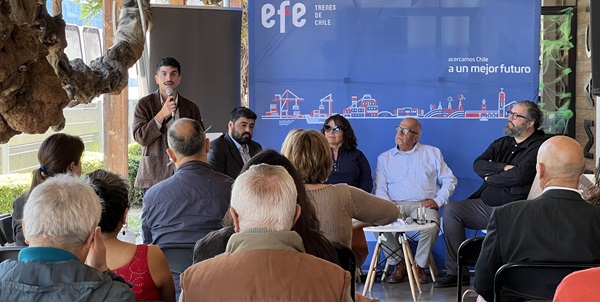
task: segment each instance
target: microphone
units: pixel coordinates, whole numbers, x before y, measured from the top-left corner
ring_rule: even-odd
[[[175,91],[171,88],[167,88],[165,91],[168,96],[172,96],[174,92]],[[172,112],[171,115],[171,116],[174,120],[175,116],[175,112]],[[176,105],[177,107],[177,104]]]

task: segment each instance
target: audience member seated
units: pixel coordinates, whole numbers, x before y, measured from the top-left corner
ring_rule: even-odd
[[[527,199],[535,177],[535,166],[538,149],[545,139],[544,132],[537,129],[541,126],[542,113],[536,104],[530,101],[518,101],[507,114],[508,120],[504,130],[504,136],[492,142],[484,152],[476,158],[473,164],[474,170],[483,181],[479,189],[466,200],[451,202],[444,209],[442,224],[446,246],[445,263],[447,276],[437,280],[434,286],[438,288],[457,286],[458,277],[457,252],[460,245],[466,238],[465,228],[476,230],[485,229],[490,220],[491,213],[497,207],[514,201]],[[461,276],[461,283],[470,284],[469,275]]]
[[[228,125],[228,132],[211,141],[210,150],[208,154],[208,162],[218,171],[235,179],[239,175],[242,168],[251,158],[262,150],[262,146],[257,142],[252,140],[255,122],[258,117],[254,112],[245,107],[238,107],[233,109],[230,115]]]
[[[434,221],[439,226],[439,209],[447,204],[456,187],[457,181],[451,170],[445,162],[441,151],[436,147],[418,143],[423,131],[420,122],[413,118],[406,118],[396,127],[395,142],[395,147],[383,153],[378,157],[375,182],[375,195],[392,201],[397,205],[402,207],[403,214],[416,220],[418,207],[426,208],[426,219]],[[417,278],[420,283],[427,283],[428,279],[422,268],[428,267],[431,252],[438,238],[439,227],[434,227],[420,232],[415,257]],[[384,233],[387,239],[383,244],[387,247],[384,252],[390,264],[396,265],[395,271],[386,281],[390,283],[402,282],[407,275],[406,271],[399,256],[390,256],[388,251],[401,251],[398,241],[392,233]]]
[[[31,192],[25,205],[22,223],[25,239],[31,245],[19,252],[19,260],[6,260],[0,264],[0,301],[135,301],[133,293],[123,278],[110,271],[107,266],[104,243],[98,223],[101,215],[100,200],[88,183],[68,175],[57,175],[40,184]]]
[[[207,153],[209,149],[209,143],[200,124],[193,119],[182,118],[175,121],[168,132],[168,154],[177,167],[176,173],[169,178],[151,187],[145,194],[142,209],[142,220],[143,242],[160,246],[166,244],[193,244],[211,231],[220,229],[222,220],[229,207],[231,189],[233,179],[217,171],[207,163]]]
[[[504,264],[511,262],[554,262],[577,263],[600,263],[600,207],[586,202],[577,189],[580,177],[585,167],[582,147],[574,139],[564,136],[555,136],[543,143],[539,149],[536,168],[538,180],[543,192],[540,196],[532,200],[516,201],[496,208],[492,213],[487,234],[483,242],[482,250],[475,268],[475,288],[488,302],[493,300],[494,277],[497,270]]]
[[[600,280],[600,267],[598,268],[593,268],[575,272],[570,274],[564,278],[557,288],[555,294],[553,301],[556,302],[589,301],[595,299],[594,297],[600,296],[600,287],[598,287],[598,283]]]
[[[338,258],[335,249],[331,244],[323,235],[320,230],[320,222],[316,217],[315,208],[309,200],[304,187],[303,183],[296,170],[287,158],[273,150],[267,150],[258,154],[248,161],[241,171],[242,173],[252,166],[263,163],[265,164],[282,166],[287,170],[294,180],[298,194],[298,204],[303,209],[292,229],[299,234],[303,241],[306,253],[337,264]],[[194,261],[197,262],[213,257],[224,252],[229,237],[234,233],[233,226],[233,221],[230,215],[227,213],[223,221],[224,225],[223,229],[209,233],[206,237],[198,241],[194,250]]]
[[[297,203],[297,190],[293,179],[283,167],[260,164],[251,167],[239,176],[233,185],[230,211],[234,222],[236,233],[229,240],[225,254],[197,263],[181,274],[182,301],[239,301],[244,300],[251,301],[351,301],[350,291],[350,274],[334,264],[305,253],[301,237],[291,229],[301,212],[301,208]]]
[[[21,225],[21,220],[23,216],[23,209],[29,194],[35,187],[43,182],[48,178],[58,174],[71,173],[77,176],[81,176],[81,158],[85,147],[81,137],[71,135],[64,133],[55,133],[44,140],[40,146],[38,153],[38,161],[40,166],[32,171],[32,182],[28,193],[23,194],[13,202],[13,222],[12,220],[13,235],[16,245],[21,246],[26,246]]]
[[[168,302],[175,301],[175,288],[173,279],[165,256],[158,246],[144,244],[138,245],[120,241],[117,237],[127,220],[127,213],[129,208],[128,191],[128,182],[118,175],[104,170],[97,170],[85,176],[100,198],[102,206],[102,213],[99,225],[102,231],[102,235],[106,248],[107,265],[111,270],[133,284],[133,290],[136,301],[161,301]]]
[[[282,146],[282,152],[294,165],[305,185],[308,194],[316,209],[317,217],[321,224],[321,230],[327,239],[332,242],[338,242],[350,247],[352,239],[353,218],[359,221],[355,226],[380,225],[385,225],[395,221],[399,215],[399,209],[391,202],[367,193],[360,189],[344,184],[324,184],[332,169],[333,163],[330,147],[324,135],[316,130],[306,130],[296,129],[289,132]]]

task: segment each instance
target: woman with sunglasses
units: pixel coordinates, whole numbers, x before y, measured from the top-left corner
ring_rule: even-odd
[[[326,120],[321,130],[327,139],[332,152],[333,164],[333,168],[329,177],[326,183],[331,184],[344,183],[361,189],[370,194],[373,188],[373,182],[370,165],[366,157],[357,147],[357,140],[353,130],[348,120],[341,115],[337,114],[330,117]]]
[[[371,193],[373,186],[373,182],[370,165],[366,157],[357,147],[357,140],[353,130],[348,120],[341,115],[337,114],[330,117],[326,120],[321,131],[326,137],[332,152],[333,164],[333,168],[329,177],[325,183],[332,184],[345,183]],[[362,228],[354,228],[352,238],[352,249],[356,256],[356,262],[359,267],[363,264],[368,255],[368,248],[365,235]]]

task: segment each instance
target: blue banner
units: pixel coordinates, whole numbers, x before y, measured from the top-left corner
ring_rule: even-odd
[[[540,1],[504,0],[287,0],[249,0],[250,88],[250,107],[259,116],[254,137],[266,147],[279,150],[282,142],[288,131],[295,128],[319,128],[328,116],[338,113],[350,119],[357,136],[360,149],[367,155],[374,173],[377,156],[394,146],[395,127],[407,116],[418,118],[424,127],[421,142],[439,147],[459,182],[452,200],[464,199],[476,190],[482,181],[472,170],[473,160],[495,139],[503,135],[502,130],[506,123],[506,114],[517,100],[537,100],[539,83]]]

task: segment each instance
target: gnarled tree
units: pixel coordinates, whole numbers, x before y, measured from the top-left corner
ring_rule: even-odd
[[[94,98],[105,93],[118,93],[127,85],[128,77],[127,71],[140,57],[144,48],[145,32],[150,26],[149,0],[125,0],[122,6],[113,45],[103,56],[92,61],[88,67],[81,59],[70,60],[63,51],[66,47],[65,24],[60,15],[51,17],[47,12],[45,0],[0,0],[0,143],[4,143],[18,133],[42,133],[52,126],[56,130],[63,129],[65,120],[62,110],[67,106],[74,106],[81,103],[88,103]]]

